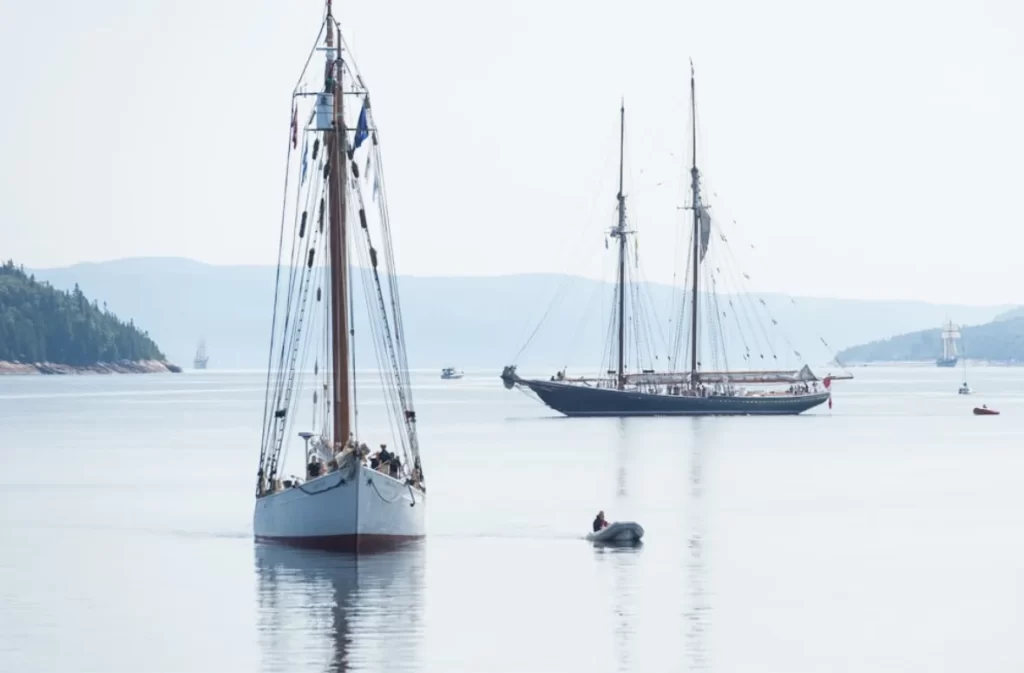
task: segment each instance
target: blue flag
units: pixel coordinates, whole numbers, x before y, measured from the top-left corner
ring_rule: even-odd
[[[368,130],[367,115],[367,108],[366,101],[364,100],[358,120],[354,137],[353,150],[358,149],[361,144],[365,141],[369,134]]]

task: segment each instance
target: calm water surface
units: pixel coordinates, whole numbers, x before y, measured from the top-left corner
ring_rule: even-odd
[[[427,540],[403,552],[358,558],[256,546],[251,539],[251,517],[264,379],[262,373],[198,372],[175,376],[0,377],[0,671],[412,671],[432,673],[510,671],[1024,671],[1024,534],[1024,369],[975,367],[971,373],[974,397],[956,395],[961,373],[925,368],[855,368],[856,380],[836,383],[835,406],[795,418],[563,419],[520,392],[504,391],[495,371],[442,382],[435,371],[416,376],[416,398],[429,491]],[[581,538],[601,507],[614,519],[636,519],[647,528],[646,544],[637,550],[598,550]],[[369,441],[384,409],[368,391],[360,427]],[[1004,412],[1000,417],[974,418],[969,409],[984,402]]]

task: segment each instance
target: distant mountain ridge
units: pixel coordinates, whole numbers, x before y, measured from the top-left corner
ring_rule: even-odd
[[[522,366],[592,365],[603,360],[613,284],[555,273],[481,277],[400,277],[399,283],[410,367],[419,368],[444,367],[493,369],[497,378],[503,365],[512,363],[559,287],[562,299],[516,362]],[[75,283],[120,315],[130,315],[161,343],[173,362],[191,363],[199,337],[206,337],[210,369],[229,368],[263,369],[267,364],[275,270],[272,265],[218,266],[180,258],[134,258],[32,271],[58,288],[72,288]],[[779,294],[760,294],[783,330],[775,345],[779,367],[795,364],[792,353],[797,350],[808,363],[825,363],[834,353],[821,345],[821,337],[834,349],[940,324],[948,313],[973,322],[987,322],[1013,307],[1006,305],[982,307],[929,304],[925,302],[795,298]],[[643,284],[668,336],[671,299],[679,294],[671,285]],[[376,367],[372,348],[358,346],[365,318],[356,313],[357,366]],[[738,339],[727,344],[731,363],[743,358]],[[362,311],[361,286],[356,273],[357,311]]]

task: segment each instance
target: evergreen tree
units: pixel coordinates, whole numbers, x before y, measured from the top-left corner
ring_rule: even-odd
[[[47,362],[77,366],[120,360],[165,360],[164,356],[148,334],[135,327],[132,321],[125,323],[94,301],[90,303],[77,284],[71,292],[62,292],[45,283],[38,282],[9,260],[0,269],[0,361],[28,363]]]

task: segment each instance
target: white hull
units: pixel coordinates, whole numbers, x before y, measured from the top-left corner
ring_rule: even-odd
[[[425,496],[422,491],[360,464],[353,469],[342,469],[287,489],[256,499],[253,524],[255,537],[258,542],[273,542],[303,547],[348,551],[369,551],[394,547],[405,541],[425,536]]]

